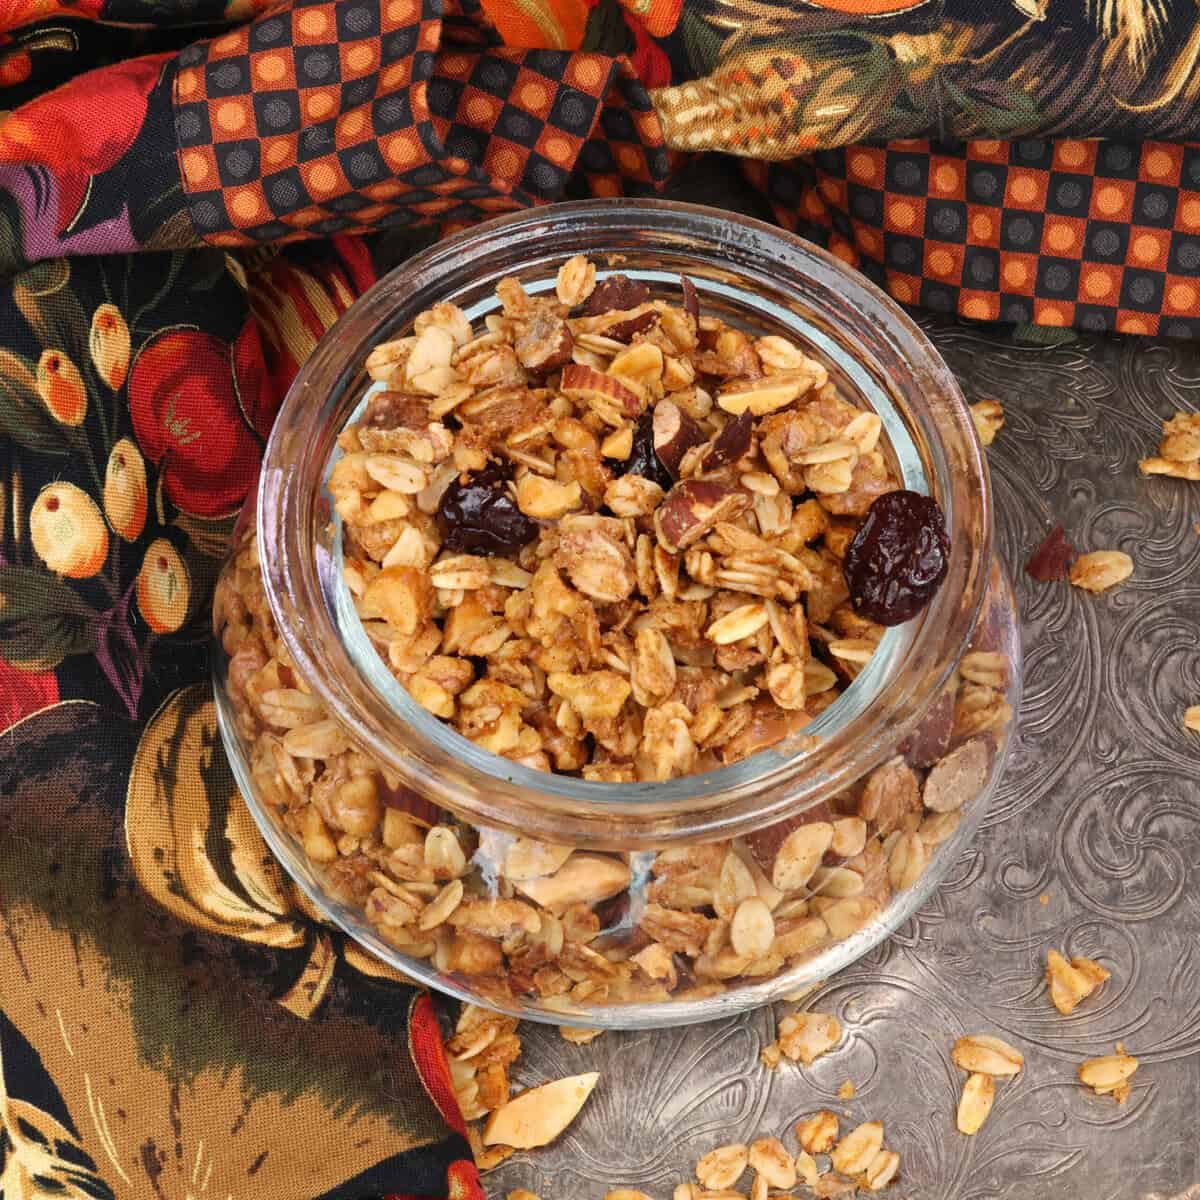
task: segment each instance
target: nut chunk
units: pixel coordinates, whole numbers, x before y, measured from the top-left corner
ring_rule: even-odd
[[[1064,1015],[1069,1015],[1079,1003],[1110,977],[1110,972],[1093,960],[1077,956],[1069,962],[1055,950],[1049,950],[1047,957],[1047,978],[1051,999],[1056,1009]]]
[[[636,585],[636,570],[631,554],[621,538],[621,522],[601,517],[576,516],[565,518],[560,524],[561,535],[555,555],[555,564],[564,570],[576,588],[591,598],[606,603],[616,602],[628,598]]]
[[[1142,473],[1164,475],[1200,482],[1200,413],[1179,412],[1163,423],[1163,434],[1160,444],[1158,456],[1142,460],[1139,465]]]
[[[837,1116],[828,1110],[822,1110],[798,1122],[795,1128],[799,1143],[804,1151],[812,1155],[824,1154],[829,1152],[838,1138],[839,1124]]]
[[[731,521],[749,506],[750,498],[747,493],[708,480],[686,480],[674,486],[654,515],[654,522],[659,542],[669,553],[677,553],[691,545],[722,521]]]
[[[628,680],[614,671],[602,670],[588,673],[575,675],[563,672],[553,672],[547,678],[547,684],[553,693],[569,701],[585,721],[612,718],[618,715],[631,689]]]
[[[970,412],[980,441],[985,447],[991,445],[996,435],[1005,423],[1004,411],[1000,402],[993,400],[986,400],[970,405]]]

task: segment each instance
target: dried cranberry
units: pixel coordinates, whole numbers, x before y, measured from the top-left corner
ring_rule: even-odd
[[[1059,523],[1050,532],[1027,562],[1025,569],[1028,575],[1037,581],[1044,582],[1065,579],[1076,553],[1072,545],[1066,541],[1063,526]]]
[[[903,490],[883,494],[873,502],[863,523],[848,547],[842,567],[855,611],[873,621],[888,626],[901,624],[916,615],[934,597],[946,574],[950,547],[942,512],[935,499]]]
[[[673,477],[656,453],[654,447],[653,409],[648,409],[639,419],[635,427],[632,449],[629,458],[623,462],[613,462],[612,467],[614,475],[636,474],[657,483],[665,490],[669,490],[674,482]]]
[[[537,536],[539,526],[521,513],[505,487],[509,473],[499,465],[491,465],[469,477],[465,483],[455,482],[444,492],[435,517],[446,550],[494,556],[513,554]]]

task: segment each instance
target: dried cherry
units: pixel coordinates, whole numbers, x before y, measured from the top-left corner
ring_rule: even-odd
[[[1063,525],[1056,524],[1024,566],[1027,574],[1037,581],[1044,582],[1066,579],[1071,565],[1076,555],[1074,547],[1066,540]]]
[[[653,409],[648,409],[639,419],[635,427],[631,453],[624,462],[615,462],[611,464],[614,475],[636,474],[658,484],[667,492],[671,489],[674,480],[670,472],[659,458],[654,447]]]
[[[865,519],[847,549],[842,567],[855,611],[873,621],[888,626],[901,624],[916,615],[934,596],[946,576],[950,547],[943,514],[935,499],[902,489],[879,496],[871,505]]]
[[[498,465],[491,465],[469,476],[465,483],[456,481],[444,493],[437,510],[436,521],[443,540],[443,547],[448,550],[494,556],[514,554],[538,535],[539,526],[521,512],[507,490],[508,470]]]

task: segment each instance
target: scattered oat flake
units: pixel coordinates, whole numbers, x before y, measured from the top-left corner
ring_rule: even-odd
[[[851,1080],[845,1080],[839,1088],[837,1093],[840,1099],[847,1100],[853,1099],[856,1093],[855,1086]]]
[[[563,1040],[579,1045],[586,1045],[593,1041],[603,1033],[603,1029],[581,1027],[559,1026],[559,1033]]]
[[[1088,1059],[1078,1067],[1078,1076],[1081,1082],[1099,1095],[1112,1095],[1119,1104],[1124,1104],[1130,1093],[1129,1079],[1138,1070],[1138,1059],[1123,1053]]]
[[[1073,547],[1066,541],[1063,526],[1058,523],[1047,535],[1041,544],[1027,562],[1025,568],[1027,575],[1040,582],[1048,582],[1065,578],[1076,553]]]
[[[1122,582],[1132,574],[1135,565],[1129,555],[1121,551],[1101,550],[1089,552],[1077,558],[1070,568],[1069,581],[1073,586],[1092,592],[1103,592]]]
[[[1050,899],[1048,893],[1041,893],[1038,898],[1039,903],[1044,906],[1048,904]]]
[[[1196,732],[1200,732],[1200,704],[1189,706],[1185,711],[1183,721],[1185,729]]]

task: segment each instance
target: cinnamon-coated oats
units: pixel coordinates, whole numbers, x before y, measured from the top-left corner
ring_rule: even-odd
[[[851,608],[841,561],[873,499],[896,488],[878,416],[854,406],[805,350],[776,335],[755,338],[697,310],[694,289],[679,303],[654,298],[644,284],[615,275],[598,282],[594,266],[580,256],[562,264],[553,293],[532,297],[512,278],[497,287],[503,307],[475,329],[455,305],[442,302],[416,318],[413,334],[374,348],[365,367],[378,386],[357,423],[343,431],[328,486],[343,533],[345,582],[370,640],[414,701],[484,749],[533,769],[615,784],[666,780],[731,763],[786,741],[800,747],[805,724],[831,704],[869,660],[885,631]],[[869,924],[897,889],[910,886],[983,783],[1012,714],[1003,698],[1010,666],[992,649],[968,653],[936,754],[896,758],[818,809],[737,841],[656,853],[635,879],[629,857],[477,831],[427,803],[351,745],[293,669],[264,597],[255,531],[247,527],[218,586],[214,619],[228,657],[228,691],[260,795],[299,841],[338,901],[359,907],[383,939],[501,1002],[528,996],[555,1009],[717,994],[733,980],[770,976]],[[466,1112],[480,1116],[508,1095],[504,1061],[473,1071],[451,1053]],[[815,1053],[819,1038],[794,1035],[783,1052]]]
[[[1073,586],[1093,592],[1104,591],[1122,582],[1132,574],[1133,562],[1129,555],[1121,551],[1101,550],[1082,555],[1072,564],[1069,573],[1069,581]]]
[[[1057,1010],[1064,1015],[1070,1015],[1077,1005],[1110,977],[1110,972],[1094,960],[1082,957],[1076,957],[1068,961],[1054,949],[1047,953],[1047,980],[1052,1002]]]
[[[1085,1060],[1078,1068],[1078,1075],[1081,1082],[1099,1095],[1113,1095],[1119,1104],[1124,1104],[1130,1093],[1129,1080],[1138,1068],[1139,1064],[1136,1058],[1124,1052]]]
[[[1142,473],[1150,475],[1164,475],[1194,481],[1200,481],[1200,413],[1178,412],[1163,423],[1163,432],[1158,455],[1142,460],[1139,465]]]
[[[995,1098],[995,1084],[993,1076],[977,1072],[970,1075],[964,1085],[956,1113],[956,1125],[958,1130],[965,1135],[972,1136],[981,1128],[990,1113]]]

